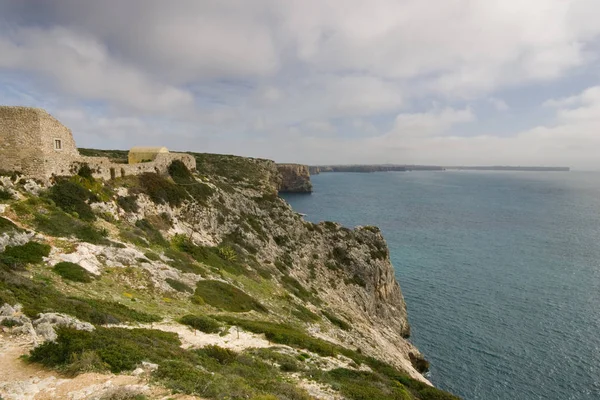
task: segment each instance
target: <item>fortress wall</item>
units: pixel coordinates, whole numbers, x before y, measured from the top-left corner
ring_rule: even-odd
[[[196,169],[196,162],[194,157],[188,154],[180,153],[167,153],[163,154],[158,154],[155,161],[135,164],[119,164],[111,162],[107,157],[93,157],[81,156],[65,161],[61,169],[65,173],[56,173],[56,175],[75,175],[82,165],[86,164],[92,169],[94,177],[107,180],[124,176],[137,175],[148,172],[163,174],[168,172],[169,165],[175,160],[180,160],[192,171]]]
[[[44,158],[40,148],[40,110],[31,108],[21,107],[0,107],[0,170],[13,171],[17,171],[23,173],[24,175],[37,177],[44,174]]]

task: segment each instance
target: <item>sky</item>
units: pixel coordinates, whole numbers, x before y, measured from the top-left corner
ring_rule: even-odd
[[[519,165],[570,166],[576,169],[600,170],[600,0],[170,0],[0,0],[0,104],[42,107],[71,129],[79,147],[126,149],[135,145],[164,145],[173,150],[235,154],[309,164],[385,163],[451,165]]]

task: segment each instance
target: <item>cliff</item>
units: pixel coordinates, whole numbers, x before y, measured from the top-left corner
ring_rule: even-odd
[[[349,229],[332,222],[314,224],[303,220],[276,192],[281,189],[281,167],[268,160],[195,153],[197,172],[192,174],[181,162],[169,165],[169,175],[145,174],[104,181],[93,179],[83,171],[77,176],[61,179],[51,188],[15,176],[0,176],[0,307],[1,344],[0,395],[7,399],[16,390],[30,390],[42,397],[80,390],[84,398],[101,398],[111,390],[141,391],[147,398],[163,398],[179,393],[206,398],[259,399],[456,399],[451,395],[431,387],[421,374],[428,365],[407,338],[410,332],[404,299],[390,262],[387,245],[378,228],[372,227]],[[38,364],[24,364],[21,355]]]
[[[310,180],[310,175],[308,166],[297,164],[277,164],[277,168],[282,178],[281,184],[279,188],[279,192],[309,193],[312,192],[312,184]]]

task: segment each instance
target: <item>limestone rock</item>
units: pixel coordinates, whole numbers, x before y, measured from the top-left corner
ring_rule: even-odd
[[[309,166],[297,164],[278,164],[277,167],[282,178],[281,184],[278,189],[281,192],[310,193],[312,192],[312,184],[310,180],[310,175],[308,167]]]

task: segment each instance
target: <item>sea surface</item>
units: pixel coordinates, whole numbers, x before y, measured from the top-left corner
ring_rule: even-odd
[[[311,195],[285,195],[286,200],[309,221],[334,220],[346,226],[376,225],[381,228],[389,246],[393,265],[407,303],[412,332],[411,339],[431,362],[430,380],[438,387],[459,395],[466,400],[600,399],[600,173],[568,172],[436,172],[326,173],[312,177],[315,192]]]

